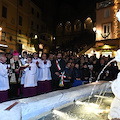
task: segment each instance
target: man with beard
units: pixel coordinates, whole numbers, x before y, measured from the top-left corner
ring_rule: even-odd
[[[61,76],[64,71],[65,73],[65,66],[66,66],[65,62],[62,58],[62,54],[60,53],[57,54],[57,59],[52,61],[51,71],[52,77],[52,89],[55,90],[61,89],[63,88],[59,86],[59,84],[61,77],[59,76]]]

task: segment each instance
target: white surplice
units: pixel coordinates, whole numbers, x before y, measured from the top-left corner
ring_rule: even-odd
[[[31,69],[27,68],[24,70],[25,72],[24,87],[33,87],[37,86],[37,68],[36,64],[32,63],[30,63],[29,66],[31,66]]]
[[[4,91],[9,89],[9,82],[8,75],[8,71],[5,64],[0,63],[0,91]]]
[[[25,73],[23,70],[21,80],[21,85],[25,84],[24,83]],[[26,64],[27,58],[23,59],[25,58],[21,58],[20,60],[23,66]]]
[[[33,58],[32,61],[35,65],[38,61],[39,64],[41,61],[41,59],[39,58]],[[39,72],[40,72],[38,66],[37,68],[37,80],[38,82]]]
[[[39,72],[38,81],[40,81],[51,80],[52,79],[51,76],[50,68],[51,66],[51,61],[49,60],[48,59],[46,64],[45,65],[43,60],[42,59],[40,63],[39,64],[40,69],[39,67]]]

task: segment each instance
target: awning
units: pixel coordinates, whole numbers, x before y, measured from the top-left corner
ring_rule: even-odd
[[[117,49],[117,46],[105,45],[101,46],[95,48],[98,50],[108,50]]]

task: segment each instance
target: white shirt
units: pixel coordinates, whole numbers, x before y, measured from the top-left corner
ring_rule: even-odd
[[[24,83],[25,74],[23,70],[21,80],[21,84],[25,84]],[[22,58],[20,59],[23,66],[24,64],[25,66],[27,59],[27,58]]]
[[[39,72],[38,81],[40,81],[51,80],[52,79],[51,76],[50,68],[51,66],[51,61],[49,60],[48,59],[46,64],[45,65],[43,60],[42,59],[40,63],[39,64],[40,69],[39,67],[40,71]]]
[[[9,82],[8,75],[8,71],[5,64],[0,63],[0,91],[4,91],[9,89]]]
[[[36,62],[39,62],[40,64],[41,59],[39,58],[34,58],[33,57],[32,62],[36,64]]]
[[[29,66],[31,66],[31,69],[27,68],[25,70],[25,76],[24,83],[24,87],[33,87],[37,86],[37,68],[36,64],[32,63],[31,62]]]
[[[41,61],[41,59],[39,58],[33,58],[32,60],[32,64],[33,62],[36,66],[36,62],[40,63]],[[37,79],[38,81],[40,71],[39,70],[38,66],[37,68]]]
[[[22,65],[25,65],[27,60],[27,58],[23,58],[19,59],[21,60]]]

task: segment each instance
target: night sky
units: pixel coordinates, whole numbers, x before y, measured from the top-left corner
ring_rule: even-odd
[[[102,1],[104,0],[33,0],[33,2],[39,6],[41,8],[42,12],[42,18],[44,22],[45,20],[45,22],[49,28],[50,31],[54,33],[55,32],[55,28],[57,24],[62,22],[63,23],[67,22],[65,21],[70,21],[72,22],[76,20],[77,19],[81,19],[79,20],[84,21],[87,17],[91,17],[94,23],[96,19],[95,20],[96,3]]]

